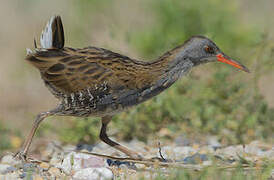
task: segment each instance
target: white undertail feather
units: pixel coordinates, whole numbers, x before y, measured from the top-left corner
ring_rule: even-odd
[[[62,49],[64,46],[65,41],[64,36],[64,32],[61,17],[59,16],[53,16],[48,22],[45,27],[41,34],[40,39],[40,46],[42,47],[37,49],[36,41],[34,38],[34,46],[35,50],[27,49],[27,55],[29,55],[33,54],[37,51],[41,51],[49,49]]]
[[[47,49],[52,48],[53,43],[53,39],[52,24],[54,20],[56,17],[57,16],[53,16],[48,22],[41,34],[40,41],[41,48],[43,48]]]

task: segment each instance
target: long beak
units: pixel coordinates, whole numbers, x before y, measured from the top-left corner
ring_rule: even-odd
[[[246,72],[250,73],[251,72],[247,69],[249,68],[247,68],[239,62],[234,60],[233,60],[227,56],[221,53],[220,53],[216,55],[218,61],[231,65]]]

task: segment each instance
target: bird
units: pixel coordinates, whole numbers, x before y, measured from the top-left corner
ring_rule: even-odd
[[[45,85],[50,91],[59,101],[55,108],[38,114],[33,124],[32,128],[23,145],[16,156],[21,158],[26,159],[34,135],[41,122],[46,118],[50,116],[101,117],[100,139],[107,144],[122,152],[129,157],[142,160],[143,156],[110,139],[107,134],[107,127],[113,116],[117,114],[152,98],[165,90],[196,66],[210,62],[220,62],[228,64],[248,73],[249,71],[247,67],[223,53],[213,41],[206,37],[200,35],[192,36],[182,44],[168,51],[155,60],[151,61],[140,61],[103,48],[90,46],[83,48],[77,48],[65,47],[64,31],[62,21],[60,15],[56,15],[51,17],[41,34],[40,41],[40,47],[38,47],[34,39],[34,50],[27,49],[26,61],[39,70],[42,79]]]

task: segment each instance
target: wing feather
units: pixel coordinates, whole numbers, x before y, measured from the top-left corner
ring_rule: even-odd
[[[154,80],[150,73],[146,76],[147,73],[144,68],[133,63],[129,58],[107,50],[93,47],[86,48],[80,49],[65,48],[61,49],[36,50],[36,53],[29,54],[26,59],[37,68],[40,70],[43,79],[52,86],[62,92],[71,93],[83,90],[88,88],[92,89],[96,89],[96,87],[103,83],[108,84],[108,85],[112,91],[126,89],[140,88],[146,83],[147,79]]]

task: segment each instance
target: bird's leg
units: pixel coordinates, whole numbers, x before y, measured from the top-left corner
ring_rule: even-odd
[[[38,114],[34,122],[31,130],[20,151],[13,156],[26,161],[27,159],[27,154],[31,144],[33,138],[36,131],[39,126],[40,123],[47,117],[51,115],[55,114],[55,110],[50,111],[46,112],[45,112]]]
[[[104,116],[106,117],[102,117],[102,125],[100,133],[100,139],[107,144],[122,152],[132,158],[137,159],[142,159],[144,158],[137,153],[117,143],[111,140],[106,133],[106,129],[108,124],[112,118],[112,116]]]

